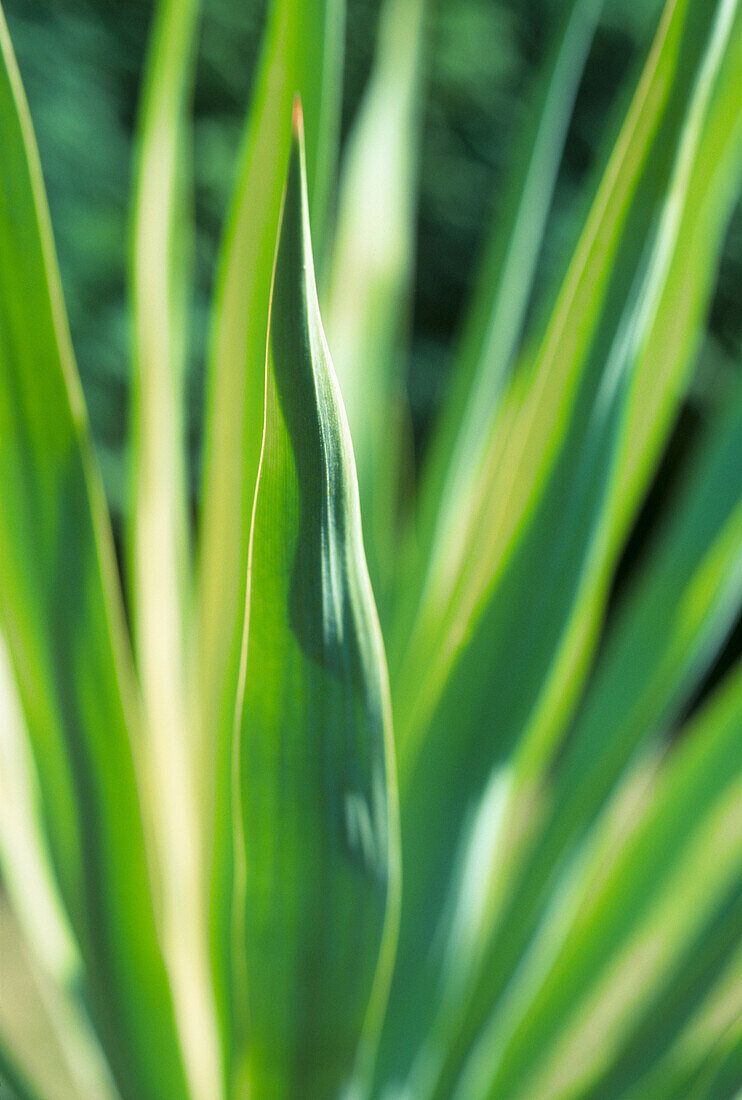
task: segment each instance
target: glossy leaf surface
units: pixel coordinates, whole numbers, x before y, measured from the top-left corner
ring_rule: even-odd
[[[234,716],[242,636],[250,520],[262,437],[265,353],[271,278],[282,191],[289,157],[285,134],[294,94],[302,95],[308,130],[308,170],[314,230],[322,241],[337,154],[343,48],[344,0],[271,0],[249,109],[241,142],[234,186],[218,260],[207,367],[204,457],[197,576],[196,624],[198,757],[205,834],[210,838],[211,922],[217,1005],[225,1035],[229,1033],[229,944],[231,920],[232,833],[231,780]]]
[[[394,768],[385,660],[363,552],[356,475],[347,424],[320,321],[312,263],[298,100],[294,110],[294,133],[275,268],[269,333],[265,424],[252,527],[238,757],[237,974],[244,959],[244,983],[234,991],[245,1033],[244,1085],[264,1097],[295,1095],[332,1096],[350,1079],[357,1058],[359,1073],[367,1070],[386,997],[395,934],[399,884]]]

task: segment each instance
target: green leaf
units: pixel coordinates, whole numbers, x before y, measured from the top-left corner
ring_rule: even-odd
[[[440,542],[425,583],[424,600],[403,661],[393,679],[399,761],[403,849],[416,852],[406,875],[399,959],[386,1031],[400,1058],[400,1033],[424,1026],[443,965],[441,952],[455,908],[449,906],[474,818],[488,798],[494,769],[502,768],[493,813],[506,820],[513,787],[525,799],[558,750],[589,666],[618,549],[617,536],[623,471],[645,379],[651,375],[652,356],[672,358],[678,330],[684,330],[676,370],[687,373],[687,356],[697,337],[698,313],[677,314],[671,327],[665,288],[693,238],[702,270],[714,270],[720,233],[729,215],[731,184],[737,173],[739,125],[732,108],[724,114],[725,127],[712,121],[736,60],[738,24],[719,8],[724,33],[719,40],[714,3],[670,3],[535,360],[519,366],[492,426],[487,460]],[[691,203],[706,162],[707,124],[717,133],[720,171],[707,194],[705,235],[698,236]],[[665,341],[659,342],[655,321],[666,306]],[[430,820],[446,820],[446,831],[430,840]],[[488,845],[491,859],[506,860],[506,848]],[[674,384],[675,408],[683,390]],[[441,1066],[427,1068],[434,1079]]]
[[[161,936],[183,1038],[183,1048],[193,1085],[200,1097],[217,1097],[220,1085],[219,1049],[212,998],[204,882],[206,860],[199,824],[189,641],[192,627],[192,587],[184,445],[184,386],[192,231],[188,215],[190,134],[189,111],[195,63],[199,0],[160,0],[156,9],[143,84],[138,128],[130,271],[133,319],[134,377],[132,403],[133,494],[131,522],[131,601],[137,662],[147,721],[146,749],[151,765],[153,812],[162,885]]]
[[[451,381],[426,459],[421,482],[417,538],[423,559],[429,551],[435,525],[448,523],[459,511],[461,496],[482,461],[492,421],[520,345],[525,317],[573,106],[602,6],[602,0],[574,0],[565,6],[560,27],[532,94],[525,133],[519,140],[511,173],[488,235],[452,365]]]
[[[385,1001],[396,935],[399,877],[395,779],[385,659],[363,552],[356,476],[349,432],[319,317],[310,243],[298,102],[294,113],[294,134],[274,275],[268,353],[265,428],[253,517],[238,752],[239,828],[236,960],[244,960],[245,976],[234,992],[246,1031],[240,1087],[262,1097],[297,1095],[334,1096],[350,1079],[357,1056],[359,1073],[367,1073]]]
[[[115,1094],[99,1051],[90,1044],[90,1036],[79,1008],[66,993],[57,988],[44,971],[37,966],[6,898],[0,892],[0,1069],[6,1073],[22,1100],[113,1100]]]
[[[344,14],[343,0],[273,0],[240,152],[233,197],[227,218],[218,266],[208,369],[200,559],[200,659],[203,669],[203,711],[208,720],[232,720],[241,635],[249,525],[260,447],[263,412],[263,374],[270,288],[279,210],[289,155],[281,136],[295,94],[301,94],[309,131],[308,167],[315,234],[322,236],[337,153]]]
[[[696,1054],[696,1076],[691,1078],[692,1100],[739,1100],[740,1089],[742,1089],[742,1010],[738,1009],[736,1019],[722,1038]],[[681,1081],[680,1087],[672,1095],[672,1100],[682,1100],[683,1088],[688,1096],[688,1077]],[[742,985],[742,972],[738,965],[735,977],[738,983]]]
[[[81,985],[81,962],[55,882],[43,827],[40,791],[5,645],[0,637],[0,1064],[9,1063],[37,1084],[36,1093],[48,1099],[55,1095],[103,1100],[114,1095],[110,1074],[78,995]]]
[[[186,209],[185,181],[189,136],[187,118],[192,81],[199,0],[160,0],[151,34],[138,122],[130,278],[133,317],[134,379],[132,402],[132,435],[134,478],[132,509],[132,598],[137,656],[144,699],[156,739],[163,726],[174,743],[173,725],[182,740],[185,666],[184,643],[190,584],[183,430],[183,384],[191,229]],[[166,758],[176,746],[172,742],[160,756]]]
[[[0,501],[4,518],[0,531],[0,630],[8,643],[38,775],[49,845],[63,900],[83,958],[93,1015],[122,1096],[138,1100],[187,1095],[169,988],[155,930],[148,863],[138,789],[146,776],[134,772],[133,749],[141,749],[138,708],[110,533],[66,323],[40,168],[29,117],[4,18],[0,15],[0,298]]]
[[[729,954],[733,953],[716,985],[672,1047],[628,1093],[621,1093],[627,1100],[638,1100],[649,1095],[661,1100],[737,1100],[742,1083],[742,963],[742,940],[738,937],[727,945]],[[698,971],[698,959],[688,969]]]
[[[199,767],[203,790],[203,828],[212,845],[212,947],[215,964],[215,992],[225,1037],[229,1032],[229,932],[231,919],[232,829],[230,808],[233,727],[244,613],[249,528],[262,435],[265,354],[269,297],[280,204],[288,160],[284,131],[295,92],[301,94],[307,118],[309,139],[308,168],[314,233],[323,239],[337,155],[343,50],[344,0],[272,0],[249,114],[246,121],[233,194],[219,257],[208,362],[197,604]]]
[[[625,465],[614,516],[614,538],[618,541],[625,535],[636,507],[657,462],[687,384],[716,273],[718,257],[729,218],[739,196],[742,165],[742,18],[738,4],[720,4],[720,17],[717,26],[723,28],[722,14],[731,21],[726,44],[720,45],[721,55],[713,59],[713,50],[709,50],[709,63],[699,76],[678,167],[686,195],[661,294],[654,311],[637,378],[625,456]]]
[[[63,988],[71,986],[80,976],[81,963],[54,877],[43,821],[41,794],[5,641],[0,637],[0,872],[3,890],[11,901],[18,920],[37,958],[46,970]]]
[[[329,342],[348,417],[357,465],[365,542],[371,577],[384,622],[384,598],[390,588],[400,507],[399,480],[404,463],[409,414],[404,395],[404,351],[411,304],[419,148],[421,138],[425,1],[421,0],[388,0],[381,12],[374,69],[346,147],[339,197],[338,221],[325,314]]]
[[[696,117],[690,118],[688,99],[704,57],[714,4],[669,4],[642,78],[534,362],[522,364],[492,425],[487,457],[462,498],[450,525],[441,531],[425,583],[425,591],[404,662],[392,686],[400,695],[399,718],[402,772],[413,761],[437,703],[462,654],[477,648],[468,644],[474,632],[490,633],[483,627],[496,594],[513,585],[506,575],[557,495],[574,492],[576,464],[584,481],[595,475],[585,461],[585,445],[577,447],[578,434],[590,431],[611,391],[610,363],[616,378],[627,358],[641,377],[632,383],[630,426],[637,415],[638,391],[647,374],[645,351],[667,276],[668,260],[675,257],[681,232],[689,236],[691,219],[684,217],[690,184],[686,161],[700,142],[709,88],[700,96],[701,132]],[[714,195],[708,212],[722,228],[728,218],[729,205]],[[718,234],[707,240],[707,266],[713,270]],[[735,149],[738,137],[727,116],[726,147]],[[733,181],[736,173],[725,148],[722,161]],[[595,494],[604,509],[609,503],[606,485]],[[576,595],[563,585],[569,611],[573,609]],[[681,325],[688,343],[696,328]],[[542,669],[538,672],[545,687],[554,690]],[[572,647],[577,658],[583,657],[584,645]],[[599,402],[598,395],[603,374],[608,377]],[[673,198],[666,199],[672,171]],[[597,514],[583,506],[588,522]],[[577,543],[582,554],[587,540]]]
[[[738,667],[692,725],[662,771],[635,823],[636,808],[611,815],[563,903],[564,914],[550,913],[549,929],[524,964],[480,1035],[453,1095],[530,1097],[576,1088],[605,1060],[613,1042],[624,1034],[709,919],[723,907],[742,870],[742,672]]]
[[[698,935],[690,939],[669,974],[633,1021],[629,1033],[617,1046],[610,1063],[596,1080],[590,1080],[579,1094],[594,1100],[625,1100],[640,1093],[659,1097],[667,1095],[668,1086],[678,1075],[678,1065],[694,1064],[699,1048],[708,1062],[711,1050],[742,1011],[742,880],[740,876],[720,906],[703,925]]]
[[[638,750],[667,731],[689,700],[722,645],[742,599],[742,489],[728,474],[742,463],[742,394],[737,394],[726,416],[711,424],[702,448],[690,458],[693,476],[670,501],[668,522],[649,549],[649,561],[618,612],[553,774],[540,786],[529,785],[509,803],[511,834],[504,828],[490,837],[490,871],[480,850],[478,886],[484,897],[477,920],[469,912],[464,942],[449,944],[451,967],[460,980],[450,983],[454,997],[468,958],[476,956],[478,972],[458,1039],[465,1044],[507,985],[533,937],[559,877],[565,871]],[[450,1028],[453,1009],[449,1000],[441,1013]],[[430,1042],[442,1042],[439,1033]]]

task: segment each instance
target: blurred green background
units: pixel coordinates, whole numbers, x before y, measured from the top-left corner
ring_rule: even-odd
[[[126,498],[127,470],[125,448],[129,359],[125,276],[133,130],[146,37],[152,10],[151,0],[5,0],[5,8],[35,124],[49,197],[74,343],[115,525],[118,530]],[[417,267],[411,355],[399,368],[407,372],[416,450],[419,454],[442,394],[451,343],[476,270],[480,246],[492,216],[496,215],[505,169],[522,125],[527,97],[561,12],[560,0],[430,0],[428,23],[428,71],[417,244]],[[264,17],[263,0],[205,0],[195,100],[194,168],[197,233],[188,398],[188,442],[195,507],[198,493],[205,328],[216,252]],[[542,254],[531,313],[534,317],[569,255],[589,195],[591,177],[612,134],[660,15],[659,0],[607,0],[578,98]],[[619,573],[619,585],[641,548],[644,533],[661,509],[667,485],[680,467],[720,372],[738,369],[742,350],[742,209],[738,209],[730,228],[697,379],[656,484]],[[362,95],[372,59],[379,9],[378,0],[349,0],[343,133],[347,135]]]

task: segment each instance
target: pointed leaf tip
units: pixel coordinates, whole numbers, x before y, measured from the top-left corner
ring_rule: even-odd
[[[397,813],[390,707],[384,651],[364,557],[352,446],[322,327],[315,286],[306,191],[301,103],[294,100],[292,144],[275,261],[267,351],[264,444],[253,509],[238,730],[240,880],[236,883],[238,976],[233,992],[242,1046],[237,1056],[255,1094],[335,1096],[353,1073],[369,1073],[391,974],[399,907]]]
[[[303,111],[300,93],[296,93],[293,100],[292,117],[292,130],[294,139],[302,143],[304,138],[304,132]]]

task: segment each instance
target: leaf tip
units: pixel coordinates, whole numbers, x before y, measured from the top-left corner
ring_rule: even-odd
[[[303,112],[300,93],[296,93],[293,100],[292,117],[292,130],[295,141],[303,142],[304,123],[303,122]]]

